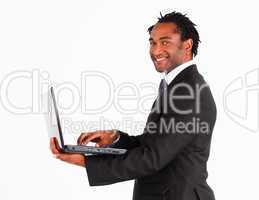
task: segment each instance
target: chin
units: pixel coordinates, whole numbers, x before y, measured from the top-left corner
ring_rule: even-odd
[[[167,67],[163,66],[155,66],[156,70],[157,71],[161,73],[166,71],[167,69]]]

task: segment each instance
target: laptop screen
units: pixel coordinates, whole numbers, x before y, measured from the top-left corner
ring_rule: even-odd
[[[53,103],[54,111],[56,118],[58,129],[60,140],[62,149],[64,146],[64,141],[62,131],[60,120],[60,119],[57,106],[56,100],[53,87],[51,87],[50,90],[51,98]]]

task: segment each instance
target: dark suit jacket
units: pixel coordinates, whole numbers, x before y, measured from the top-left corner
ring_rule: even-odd
[[[160,102],[161,96],[159,96],[152,106],[152,110],[148,117],[146,126],[142,135],[136,136],[130,136],[120,131],[120,140],[116,143],[115,147],[128,149],[128,152],[124,155],[117,156],[111,155],[91,156],[86,158],[86,167],[90,186],[105,185],[128,180],[135,179],[133,199],[137,200],[215,200],[213,192],[206,182],[207,176],[207,162],[210,150],[211,137],[216,119],[216,107],[210,90],[203,78],[198,71],[196,65],[191,65],[178,74],[175,79],[171,82],[167,89],[167,94],[171,93],[175,96],[168,95],[163,98],[169,101],[163,101],[162,108],[167,106],[168,110],[154,109],[161,108],[158,102]],[[171,129],[163,125],[172,123]],[[189,98],[183,99],[180,95],[188,95]],[[179,110],[187,112],[179,114]]]

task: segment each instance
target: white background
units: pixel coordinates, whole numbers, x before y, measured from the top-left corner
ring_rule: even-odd
[[[248,72],[259,67],[258,58],[259,31],[258,24],[259,13],[256,1],[144,1],[58,1],[52,0],[39,1],[31,0],[17,1],[10,0],[6,1],[0,0],[0,81],[3,82],[9,74],[18,71],[28,71],[36,70],[49,73],[49,80],[59,83],[72,82],[79,87],[81,72],[96,70],[107,74],[111,77],[116,87],[123,82],[131,82],[138,86],[144,82],[159,83],[160,75],[155,71],[148,54],[148,39],[147,28],[156,21],[160,11],[165,12],[174,10],[186,13],[197,25],[202,41],[197,58],[198,68],[210,85],[218,108],[218,116],[216,126],[214,130],[210,158],[208,164],[209,177],[208,182],[214,190],[217,199],[245,199],[254,200],[259,198],[258,188],[259,172],[258,152],[259,148],[258,142],[259,136],[258,129],[253,132],[247,129],[258,125],[258,86],[254,91],[256,95],[248,95],[245,88],[228,100],[228,107],[238,113],[248,114],[237,123],[230,119],[223,107],[224,91],[229,84],[238,77],[242,77]],[[25,114],[10,113],[5,107],[1,98],[0,113],[1,132],[0,137],[0,200],[35,199],[42,200],[59,198],[64,200],[81,199],[118,199],[131,200],[133,184],[132,181],[101,187],[89,187],[85,169],[63,163],[53,158],[48,148],[49,144],[48,134],[41,114],[37,113]],[[32,104],[31,79],[19,79],[11,83],[9,89],[9,97],[16,106],[28,106]],[[104,113],[93,115],[85,115],[78,111],[69,116],[74,119],[97,120],[102,116],[115,121],[120,121],[124,117],[130,117],[136,120],[145,121],[148,113],[123,114],[119,112],[113,106]],[[105,85],[98,84],[98,80],[91,79],[91,83],[87,88],[89,96],[89,107],[97,107],[107,95]],[[128,134],[136,135],[142,133],[134,131]],[[240,123],[247,127],[241,127]]]

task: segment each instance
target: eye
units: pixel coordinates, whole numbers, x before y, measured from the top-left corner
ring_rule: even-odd
[[[152,41],[149,42],[151,47],[152,46],[154,45],[154,42]]]
[[[167,41],[162,41],[161,44],[165,46],[166,46],[170,43]]]

